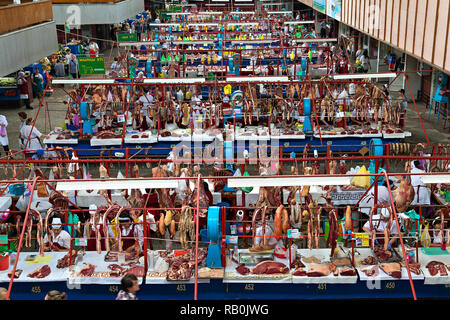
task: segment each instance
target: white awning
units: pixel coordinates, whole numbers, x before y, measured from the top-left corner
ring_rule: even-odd
[[[61,182],[57,182],[56,186],[56,190],[61,191],[84,190],[105,190],[128,189],[141,189],[150,188],[154,189],[161,188],[178,188],[178,180],[122,180],[108,179],[103,181],[91,181],[87,180],[79,181],[77,180]]]
[[[332,185],[350,185],[352,177],[320,177],[314,176],[308,177],[304,176],[300,177],[286,177],[273,176],[266,178],[229,178],[227,183],[229,187],[264,187],[291,186],[308,186],[315,185],[319,186]]]
[[[244,82],[242,83],[251,82],[286,82],[290,79],[286,76],[269,76],[267,77],[227,77],[227,82]]]
[[[115,80],[113,79],[52,79],[52,84],[113,84]]]
[[[203,83],[207,80],[204,78],[175,78],[171,79],[165,78],[146,78],[148,79],[144,79],[144,83],[149,84],[179,84],[177,83],[184,84],[194,84]]]
[[[421,180],[426,184],[430,183],[431,184],[439,183],[450,184],[450,174],[444,174],[440,175],[427,175],[421,176]]]

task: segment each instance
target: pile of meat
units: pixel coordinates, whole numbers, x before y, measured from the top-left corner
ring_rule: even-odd
[[[82,263],[85,265],[77,274],[78,276],[83,277],[91,277],[93,274],[95,270],[96,266],[88,263]]]
[[[368,265],[370,266],[365,266],[360,268],[361,271],[364,272],[367,277],[374,277],[378,276],[379,272],[379,270],[378,265]]]
[[[389,250],[384,250],[384,248],[382,247],[375,247],[374,252],[377,258],[381,261],[385,261],[389,260],[392,256],[392,252]]]
[[[27,275],[28,277],[33,278],[44,278],[48,276],[51,272],[51,270],[49,266],[47,264],[36,269],[32,272]]]
[[[95,137],[99,139],[109,139],[118,138],[122,138],[122,135],[120,134],[116,134],[111,131],[107,130],[105,130],[94,134]]]
[[[439,275],[442,276],[447,276],[448,274],[446,269],[446,265],[444,263],[436,261],[430,261],[426,266],[431,276],[435,276],[439,271]],[[447,265],[447,267],[450,271],[450,265]]]
[[[67,253],[65,256],[57,261],[57,268],[65,268],[69,267],[69,263],[70,253]],[[70,265],[74,265],[77,256],[77,252],[76,250],[72,250],[72,253]]]
[[[373,256],[369,256],[360,262],[362,263],[360,264],[365,265],[377,265],[378,263],[378,262]]]
[[[192,249],[187,253],[178,256],[174,256],[170,255],[163,258],[169,264],[169,268],[167,274],[167,280],[189,280],[191,276],[193,270],[195,266],[195,250]],[[198,248],[198,263],[199,267],[206,259],[207,253],[207,248]]]
[[[19,278],[23,271],[22,269],[16,269],[15,274],[14,272],[14,277],[15,279]],[[9,273],[8,271],[8,278],[11,278],[12,272],[11,270]]]
[[[252,274],[285,274],[289,272],[289,268],[284,264],[280,262],[272,261],[265,261],[258,263],[251,271]]]
[[[305,274],[309,277],[318,277],[327,276],[331,273],[333,273],[336,277],[338,274],[336,267],[337,266],[330,262],[325,262],[323,263],[311,263],[309,266],[309,270]]]
[[[121,264],[123,265],[113,264],[109,265],[108,268],[110,271],[110,276],[113,277],[121,277],[127,274],[133,274],[137,277],[143,277],[145,272],[145,268],[142,266],[137,266],[136,264],[130,263],[128,264]],[[127,265],[131,266],[130,267],[130,268],[123,267]]]
[[[344,267],[339,268],[339,272],[340,276],[356,276],[356,270],[352,267],[348,266],[344,266]]]
[[[235,271],[242,275],[248,275],[250,273],[250,269],[246,267],[245,268],[245,264],[241,264],[237,267],[236,267]]]
[[[104,259],[105,262],[118,262],[118,256],[119,252],[117,251],[108,251]],[[125,252],[125,261],[137,263],[139,258],[136,251],[132,250],[134,251],[129,252]]]

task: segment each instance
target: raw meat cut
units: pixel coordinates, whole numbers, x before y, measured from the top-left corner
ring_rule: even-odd
[[[181,255],[177,256],[167,256],[164,258],[169,265],[169,269],[167,272],[167,280],[189,280],[191,277],[192,271],[195,266],[195,252],[192,248],[190,251]],[[207,248],[199,248],[198,255],[198,264],[199,266],[203,263],[206,258],[207,254]]]
[[[410,271],[415,274],[418,275],[422,274],[421,273],[420,267],[421,267],[420,263],[416,263],[412,264],[410,262],[409,267]]]
[[[430,261],[426,266],[431,276],[433,276],[437,275],[438,271],[440,274],[440,276],[446,276],[448,275],[446,270],[445,268],[445,264],[441,262],[435,261]]]
[[[104,261],[107,262],[117,262],[118,260],[118,256],[119,252],[115,251],[109,251],[105,256]],[[137,262],[138,258],[136,250],[131,252],[125,252],[125,261],[130,261]]]
[[[48,276],[51,272],[51,270],[49,266],[47,265],[45,265],[38,268],[32,272],[27,275],[28,277],[33,278],[44,278]]]
[[[244,275],[248,275],[250,273],[250,269],[244,266],[246,265],[242,264],[241,264],[235,269],[239,274]]]
[[[347,265],[351,265],[351,262],[349,258],[340,258],[333,260],[333,264],[337,266]]]
[[[374,265],[378,264],[378,261],[372,256],[370,256],[360,262],[362,263],[360,264],[365,265]]]
[[[384,248],[380,247],[376,247],[374,251],[375,254],[377,258],[381,261],[385,261],[389,260],[392,256],[392,252],[389,250],[384,250]]]
[[[285,274],[289,272],[289,270],[287,266],[280,262],[272,261],[263,261],[258,264],[252,269],[251,273],[254,274],[273,274],[280,273]]]
[[[132,267],[126,271],[126,274],[133,274],[137,277],[143,277],[145,272],[145,270],[143,266],[136,266]]]
[[[401,278],[401,264],[399,263],[382,263],[380,266],[381,269],[387,274],[392,277],[399,279]]]
[[[308,278],[309,277],[316,277],[327,276],[332,272],[336,271],[336,267],[333,263],[327,262],[324,263],[312,263],[309,265],[309,269],[307,273]]]
[[[88,263],[84,263],[85,265],[78,273],[79,276],[82,276],[87,277],[92,276],[96,267],[96,265],[93,265]]]
[[[356,271],[353,267],[343,266],[345,267],[341,267],[339,270],[341,276],[356,276]]]
[[[129,269],[121,267],[117,264],[110,264],[112,265],[108,265],[108,269],[112,271],[110,271],[110,276],[113,277],[120,277],[125,274],[125,272]]]
[[[16,269],[16,270],[14,274],[14,278],[16,279],[20,277],[20,276],[23,271],[22,269]],[[8,272],[8,278],[10,278],[12,274],[12,271]]]
[[[293,268],[298,268],[305,267],[305,266],[301,261],[299,258],[297,258],[291,263],[290,267]]]
[[[69,267],[69,258],[70,254],[68,252],[65,256],[57,261],[57,268],[65,268]],[[73,265],[77,256],[77,252],[74,250],[72,250],[72,257],[70,265]]]
[[[374,277],[378,276],[379,272],[378,266],[376,265],[371,266],[361,267],[360,271],[364,272],[367,277]]]
[[[304,268],[300,267],[298,268],[296,268],[293,273],[293,276],[306,276],[307,274],[306,270]]]

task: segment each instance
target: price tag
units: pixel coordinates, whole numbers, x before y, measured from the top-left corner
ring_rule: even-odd
[[[287,232],[288,238],[297,239],[301,238],[300,237],[300,233],[298,229],[288,229]]]
[[[75,245],[78,246],[87,246],[87,239],[85,238],[76,238],[75,241]]]
[[[238,237],[236,236],[231,236],[227,235],[226,238],[226,243],[233,244],[238,244]]]
[[[236,225],[230,225],[230,230],[232,235],[235,235],[236,233]]]
[[[356,233],[355,236],[355,242],[357,247],[369,247],[369,234],[367,233]]]
[[[118,116],[117,114],[117,122],[119,123],[123,123],[125,120],[125,116],[123,114],[119,114]]]
[[[7,245],[8,243],[8,235],[0,235],[0,245]]]

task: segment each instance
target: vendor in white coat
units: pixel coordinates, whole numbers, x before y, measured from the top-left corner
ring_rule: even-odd
[[[411,203],[411,205],[430,205],[431,191],[422,180],[422,175],[411,175],[411,185],[413,186],[415,193],[414,199]],[[411,173],[426,173],[426,171],[422,169],[419,160],[411,161]]]
[[[374,214],[372,221],[373,228],[375,229],[376,234],[375,239],[375,243],[380,245],[384,245],[384,232],[389,223],[390,217],[390,211],[386,208],[381,208],[380,214]],[[392,235],[398,235],[398,231],[396,223],[394,218],[391,225],[390,230],[391,237],[390,242],[388,246],[389,249],[396,244],[397,237]],[[367,221],[363,227],[364,232],[369,233],[369,237],[371,237],[370,226],[370,221]]]
[[[52,230],[50,230],[51,235],[53,240],[50,244],[48,234],[44,237],[44,251],[69,251],[70,247],[70,236],[67,231],[63,230],[60,218],[55,217],[52,221]]]
[[[40,132],[35,126],[33,128],[32,123],[33,122],[32,118],[28,118],[30,119],[27,119],[25,124],[20,130],[21,139],[26,143],[29,135],[30,137],[28,143],[25,147],[26,150],[33,150],[33,151],[37,150],[42,149],[40,138],[48,138],[48,136],[41,133]]]
[[[4,115],[0,115],[0,142],[3,147],[4,151],[5,151],[6,155],[8,155],[9,147],[8,148],[9,143],[6,128],[8,125],[8,123],[5,116]]]
[[[256,243],[256,248],[262,249],[263,248],[267,250],[279,248],[284,248],[284,245],[282,239],[278,240],[274,237],[274,224],[273,220],[266,220],[265,225],[266,244],[265,248],[263,242],[264,241],[263,232],[263,225],[261,221],[257,224],[256,231],[256,237],[255,241]]]

